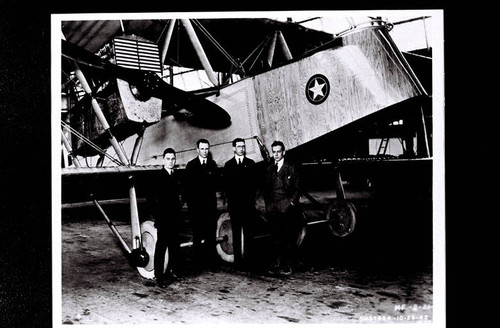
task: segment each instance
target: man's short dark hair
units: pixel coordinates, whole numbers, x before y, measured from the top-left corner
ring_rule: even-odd
[[[204,138],[200,139],[196,142],[197,149],[198,147],[199,149],[199,145],[202,143],[205,143],[209,145],[210,145],[209,141],[206,139],[202,139]]]
[[[232,143],[232,146],[235,147],[237,146],[235,145],[239,142],[241,142],[245,143],[245,140],[242,138],[235,138]]]
[[[165,157],[166,154],[172,154],[176,155],[176,153],[174,149],[172,148],[166,148],[163,153],[163,157]]]
[[[285,151],[285,147],[282,141],[275,141],[271,144],[271,148],[275,147],[276,146],[281,146],[282,151]]]

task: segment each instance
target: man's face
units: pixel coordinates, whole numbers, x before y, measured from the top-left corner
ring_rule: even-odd
[[[209,151],[209,144],[205,143],[200,143],[197,149],[198,154],[203,158],[207,158]]]
[[[246,147],[245,142],[237,142],[235,147],[233,147],[234,153],[239,156],[244,156],[246,153]]]
[[[173,169],[176,163],[176,155],[171,153],[166,153],[164,157],[164,164],[167,169]]]
[[[276,162],[281,160],[283,157],[285,153],[285,151],[283,151],[281,146],[275,146],[273,147],[272,148],[273,158],[274,158]]]

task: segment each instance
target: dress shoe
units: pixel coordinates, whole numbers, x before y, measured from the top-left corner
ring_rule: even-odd
[[[179,281],[182,279],[173,271],[168,271],[166,274],[168,280],[172,281],[173,282]]]
[[[276,265],[272,265],[268,268],[267,272],[269,272],[267,273],[273,276],[277,276],[279,273],[279,267]]]
[[[281,267],[278,272],[279,276],[284,277],[289,277],[292,273],[291,267],[287,266],[285,267]]]
[[[167,281],[163,280],[159,280],[158,282],[157,280],[157,285],[161,288],[165,288],[170,284]]]

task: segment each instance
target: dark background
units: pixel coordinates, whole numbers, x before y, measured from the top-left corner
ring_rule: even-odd
[[[402,9],[445,9],[445,53],[447,53],[453,38],[448,32],[450,23],[454,20],[449,7],[439,2],[411,1],[403,3],[405,7],[391,2],[348,5],[339,4],[334,7],[315,8],[271,6],[267,2],[265,9],[256,2],[252,7],[228,6],[220,1],[201,4],[197,2],[180,4],[157,5],[132,3],[125,6],[123,2],[103,1],[68,2],[56,5],[45,2],[23,2],[7,0],[0,0],[0,189],[0,277],[0,327],[52,327],[52,306],[51,191],[51,121],[50,58],[51,54],[50,39],[50,15],[57,13],[111,12],[186,11],[186,6],[191,11],[263,11],[283,10]],[[446,141],[456,131],[448,122],[460,114],[446,112]],[[445,60],[446,82],[456,80],[456,71],[449,69],[451,63]],[[447,243],[449,240],[449,225],[447,220]],[[449,182],[450,171],[446,170],[446,177]],[[453,148],[446,148],[447,157]]]

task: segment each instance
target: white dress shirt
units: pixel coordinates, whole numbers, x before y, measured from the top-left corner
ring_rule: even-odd
[[[235,155],[236,163],[238,164],[243,163],[244,156]]]
[[[277,162],[274,163],[277,164],[277,171],[279,171],[283,165],[284,161],[283,157],[282,159]]]

